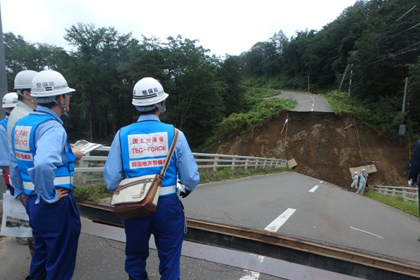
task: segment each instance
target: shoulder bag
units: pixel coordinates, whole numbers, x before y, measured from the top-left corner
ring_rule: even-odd
[[[161,174],[148,175],[132,178],[123,179],[112,195],[111,203],[114,207],[113,212],[119,215],[125,219],[129,219],[147,216],[156,212],[161,186],[168,166],[174,153],[179,133],[178,129],[174,128],[175,132],[173,140],[164,165],[160,173]]]

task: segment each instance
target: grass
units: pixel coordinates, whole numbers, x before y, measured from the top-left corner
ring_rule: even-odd
[[[395,196],[397,197],[385,195],[372,191],[368,191],[370,192],[365,193],[366,196],[380,202],[391,206],[407,213],[414,216],[419,217],[419,207],[415,202],[409,201],[404,201],[402,197],[400,196]]]
[[[107,190],[106,188],[106,184],[104,183],[99,183],[95,184],[91,184],[83,186],[75,186],[74,188],[74,192],[73,194],[77,202],[86,201],[97,202],[101,199],[108,197],[110,197],[112,193]]]

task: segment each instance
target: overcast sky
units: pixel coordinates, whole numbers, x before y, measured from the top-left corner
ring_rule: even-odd
[[[213,0],[209,1],[191,0],[120,0],[116,1],[96,0],[0,0],[3,33],[9,32],[23,36],[25,40],[34,43],[45,43],[58,46],[70,50],[68,44],[63,38],[68,28],[80,22],[86,24],[94,24],[97,28],[104,27],[113,27],[122,34],[132,33],[133,37],[141,40],[143,35],[149,38],[153,36],[165,41],[168,36],[176,37],[179,33],[183,38],[200,40],[199,44],[218,56],[227,54],[236,55],[249,50],[255,43],[267,40],[281,29],[289,39],[298,31],[303,31],[307,29],[319,30],[327,24],[335,20],[345,8],[354,4],[357,0],[260,0],[256,1],[240,0]]]

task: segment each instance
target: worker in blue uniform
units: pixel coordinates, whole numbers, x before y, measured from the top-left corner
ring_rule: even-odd
[[[182,245],[186,228],[186,220],[182,203],[177,195],[177,179],[184,184],[185,188],[179,195],[184,198],[189,195],[195,188],[200,180],[197,165],[184,134],[180,132],[173,157],[170,162],[163,181],[156,212],[149,216],[124,220],[124,224],[126,236],[126,256],[125,269],[130,279],[139,280],[148,279],[146,269],[146,261],[149,255],[149,239],[153,232],[160,262],[159,271],[162,280],[174,280],[180,278],[180,261]],[[165,99],[169,96],[164,91],[162,86],[156,79],[148,77],[138,81],[134,87],[132,103],[141,114],[137,122],[122,128],[115,135],[104,169],[104,177],[108,190],[114,191],[122,179],[154,174],[159,174],[172,142],[174,131],[174,126],[160,122],[159,116],[166,111]]]
[[[11,195],[14,195],[14,190],[9,181],[9,160],[10,148],[8,144],[7,135],[8,122],[10,114],[14,109],[17,103],[18,99],[18,95],[14,91],[9,93],[5,94],[2,100],[2,108],[6,110],[5,116],[0,122],[0,167],[2,170],[5,183]]]
[[[418,140],[416,144],[415,149],[412,155],[412,158],[410,163],[409,176],[408,180],[409,178],[408,184],[410,187],[414,187],[418,188],[418,191],[420,191],[419,177],[420,171],[420,140]],[[419,205],[419,212],[420,210],[420,203]],[[420,241],[420,237],[418,240]]]
[[[83,153],[79,151],[72,151],[60,116],[68,113],[71,94],[76,90],[69,88],[64,77],[58,72],[51,70],[45,70],[40,72],[33,78],[31,91],[31,95],[37,99],[39,103],[34,112],[19,120],[13,128],[11,141],[14,157],[10,157],[11,180],[15,189],[15,198],[25,197],[25,205],[30,221],[35,241],[35,252],[31,260],[30,274],[26,279],[66,280],[71,279],[75,267],[78,242],[81,227],[80,218],[72,193],[74,162],[82,157]]]

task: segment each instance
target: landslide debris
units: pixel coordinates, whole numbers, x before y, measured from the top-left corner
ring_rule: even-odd
[[[370,128],[360,125],[349,115],[336,116],[332,113],[308,112],[282,112],[279,116],[265,123],[261,126],[245,132],[241,135],[232,136],[232,138],[211,148],[211,152],[215,153],[250,156],[283,158],[289,160],[294,158],[298,165],[292,170],[348,189],[351,183],[349,168],[370,164],[375,164],[377,172],[369,174],[369,185],[405,186],[408,171],[409,157],[408,145],[385,137],[380,135]],[[285,118],[289,119],[285,126]]]

